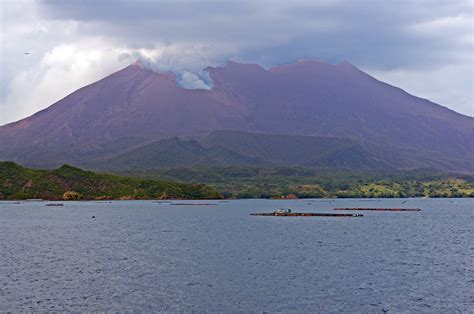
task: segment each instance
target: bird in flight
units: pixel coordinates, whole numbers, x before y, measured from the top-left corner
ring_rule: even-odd
[[[25,55],[29,55],[31,53],[29,52],[24,52]]]

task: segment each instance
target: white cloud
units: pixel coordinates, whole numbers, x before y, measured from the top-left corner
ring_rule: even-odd
[[[472,15],[463,13],[465,14],[459,14],[452,16],[445,16],[438,18],[414,24],[412,27],[417,31],[429,33],[434,33],[452,31],[469,32],[469,28],[473,27]]]
[[[115,48],[100,46],[99,41],[84,41],[60,45],[47,52],[39,62],[33,66],[16,73],[11,82],[8,94],[3,105],[0,123],[17,120],[45,108],[83,86],[91,83],[127,65],[126,61],[120,62],[115,56],[120,52]],[[92,49],[89,47],[97,47]]]

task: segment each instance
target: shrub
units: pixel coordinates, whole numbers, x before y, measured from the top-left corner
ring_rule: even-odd
[[[66,200],[78,200],[82,198],[82,195],[80,193],[73,191],[66,191],[63,195],[63,199]]]

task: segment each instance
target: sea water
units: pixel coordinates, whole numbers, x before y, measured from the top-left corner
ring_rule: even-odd
[[[470,199],[363,199],[305,200],[170,201],[65,202],[63,207],[48,207],[46,202],[0,202],[0,311],[116,311],[121,310],[152,311],[335,312],[403,312],[410,311],[437,312],[474,311],[474,202]],[[396,207],[421,208],[421,212],[361,212],[364,217],[261,217],[248,215],[254,212],[269,212],[282,207],[308,212],[332,212],[334,207]]]

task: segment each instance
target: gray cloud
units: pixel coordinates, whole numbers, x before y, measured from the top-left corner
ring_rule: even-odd
[[[145,1],[119,0],[103,0],[99,1],[93,0],[72,1],[50,0],[42,0],[42,6],[43,12],[51,18],[60,19],[72,19],[85,21],[94,20],[115,22],[127,20],[135,22],[139,22],[149,20],[162,20],[193,19],[200,18],[207,19],[219,16],[237,16],[251,13],[251,7],[250,3],[241,2],[219,1]]]
[[[347,60],[381,79],[464,113],[474,115],[473,100],[473,1],[389,1],[361,0],[291,1],[145,1],[113,0],[60,1],[44,0],[25,4],[20,7],[3,3],[2,17],[5,25],[2,36],[2,79],[2,94],[0,112],[10,112],[0,119],[0,123],[21,117],[16,112],[28,113],[51,103],[33,104],[21,100],[22,88],[31,89],[27,82],[36,82],[38,86],[52,86],[53,76],[48,74],[62,67],[65,75],[69,72],[77,86],[98,78],[106,70],[116,70],[138,56],[148,61],[156,71],[176,71],[180,85],[187,88],[209,88],[209,83],[202,69],[209,65],[220,65],[229,60],[257,63],[267,67],[300,59],[320,59],[333,63]],[[36,53],[27,62],[7,61],[12,56],[18,56],[26,47]],[[52,98],[44,97],[36,101],[51,102]],[[15,104],[24,108],[11,109]],[[89,66],[80,59],[88,59]],[[20,12],[25,16],[17,20]],[[76,66],[67,66],[68,61]],[[52,59],[57,58],[57,65]]]
[[[50,18],[76,20],[84,23],[86,32],[96,33],[100,24],[103,34],[139,47],[144,47],[158,41],[172,43],[186,41],[205,43],[233,43],[236,47],[235,54],[251,61],[259,59],[269,63],[286,62],[290,59],[309,58],[319,58],[336,62],[346,58],[362,66],[371,65],[389,68],[402,66],[417,67],[427,67],[440,62],[450,62],[459,57],[459,53],[472,53],[472,43],[459,41],[459,36],[472,36],[473,5],[471,1],[393,1],[389,3],[381,1],[327,1],[317,2],[309,1],[285,2],[247,1],[161,2],[105,1],[95,2],[43,1],[43,13]],[[471,25],[459,25],[439,27],[435,32],[422,31],[423,23],[461,16]]]

